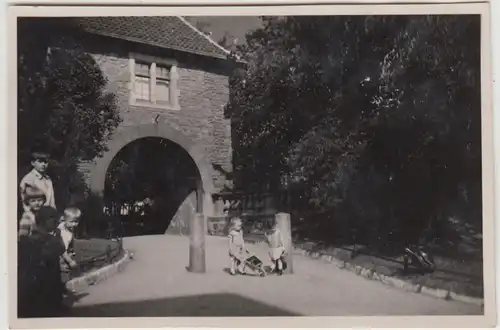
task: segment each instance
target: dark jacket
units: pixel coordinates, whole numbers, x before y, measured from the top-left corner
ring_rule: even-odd
[[[60,236],[37,232],[33,232],[30,236],[20,238],[18,245],[18,307],[19,317],[36,317],[51,316],[62,300],[62,286],[60,276],[60,258],[64,251],[64,245]]]

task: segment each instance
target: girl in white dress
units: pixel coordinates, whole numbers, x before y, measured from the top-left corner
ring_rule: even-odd
[[[245,274],[245,264],[244,262],[248,255],[248,250],[246,250],[243,237],[242,221],[239,217],[234,217],[231,221],[228,238],[229,238],[229,253],[231,266],[230,271],[231,275],[236,275],[236,269],[241,274]]]
[[[270,249],[269,254],[270,258],[272,262],[273,271],[277,272],[280,276],[283,274],[284,264],[283,256],[284,258],[285,249],[283,240],[282,235],[277,225],[276,221],[273,221],[271,228],[266,234],[266,238]]]

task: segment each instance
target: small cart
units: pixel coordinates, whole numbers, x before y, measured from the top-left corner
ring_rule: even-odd
[[[266,270],[265,270],[263,262],[256,256],[252,255],[247,258],[244,260],[245,265],[251,269],[256,272],[262,277],[266,276],[267,274]]]

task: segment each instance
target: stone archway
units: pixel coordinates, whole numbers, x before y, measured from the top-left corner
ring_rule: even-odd
[[[211,164],[206,155],[204,148],[197,144],[187,137],[181,132],[171,127],[164,123],[156,124],[145,124],[130,126],[122,126],[114,133],[108,143],[108,150],[101,158],[97,159],[90,173],[90,188],[94,194],[102,196],[105,188],[106,173],[113,159],[118,153],[123,148],[130,143],[141,138],[154,137],[163,138],[177,144],[185,150],[190,156],[196,165],[200,174],[202,186],[202,208],[204,216],[209,216],[213,214],[214,210],[212,195],[215,191],[212,179],[212,169]]]

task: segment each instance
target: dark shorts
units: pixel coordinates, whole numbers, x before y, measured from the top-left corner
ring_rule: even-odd
[[[64,283],[68,282],[71,278],[72,278],[71,273],[70,271],[61,271],[61,281]]]

